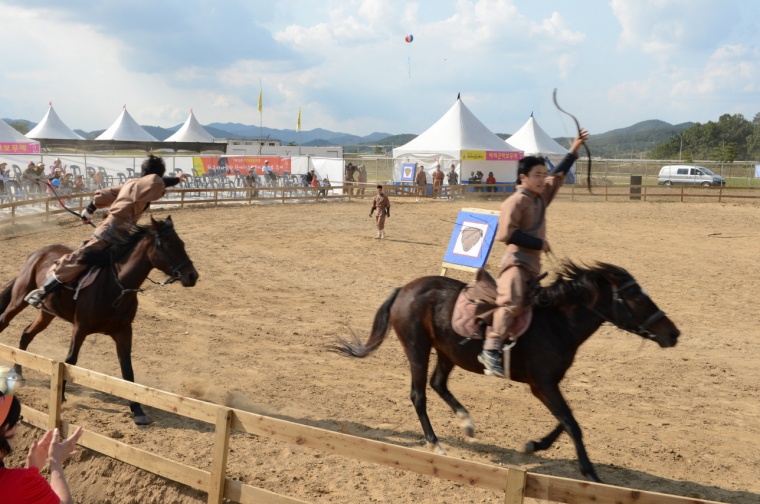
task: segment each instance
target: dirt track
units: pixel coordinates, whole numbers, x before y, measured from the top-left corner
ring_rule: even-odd
[[[351,360],[326,351],[334,337],[355,329],[366,335],[375,312],[393,288],[422,275],[437,274],[457,214],[463,206],[496,209],[499,202],[411,202],[395,200],[385,242],[375,241],[367,202],[201,208],[155,212],[158,218],[170,213],[202,278],[193,290],[173,286],[144,292],[136,321],[133,357],[137,381],[165,390],[333,430],[423,449],[422,431],[410,402],[408,364],[393,335],[369,359]],[[658,203],[576,203],[557,201],[549,210],[549,238],[557,256],[582,261],[607,261],[627,268],[683,332],[677,348],[665,350],[614,328],[604,327],[583,346],[562,388],[583,430],[588,453],[605,483],[740,504],[760,502],[760,314],[756,302],[760,276],[756,264],[760,241],[757,205]],[[231,441],[229,476],[259,487],[312,502],[383,502],[460,503],[501,502],[493,493],[252,436],[235,434]],[[467,442],[446,405],[430,391],[429,412],[434,427],[450,456],[487,463],[519,466],[540,473],[579,478],[573,444],[563,435],[551,450],[531,457],[520,453],[524,442],[544,435],[555,425],[552,417],[523,385],[457,371],[452,374],[451,389],[474,417],[477,439]],[[72,385],[63,418],[188,465],[210,469],[212,427],[146,407],[153,424],[136,428],[123,400]],[[66,469],[78,502],[206,502],[203,495],[86,451]],[[0,283],[12,278],[29,252],[48,243],[78,244],[89,231],[64,216],[56,224],[1,232]],[[119,377],[113,342],[103,335],[88,339],[80,355],[80,365]],[[30,346],[31,351],[62,361],[68,346],[69,326],[58,320]],[[47,384],[31,371],[22,399],[37,409],[46,410]],[[27,309],[0,336],[0,342],[14,346],[33,313]],[[504,248],[497,244],[490,260],[495,264]],[[9,465],[21,464],[22,446]],[[550,271],[557,263],[547,259],[543,265]]]

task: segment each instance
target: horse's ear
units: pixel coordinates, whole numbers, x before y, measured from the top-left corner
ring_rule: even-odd
[[[151,224],[153,228],[157,230],[158,229],[160,225],[160,221],[155,220],[152,215],[150,216],[151,220]]]
[[[170,215],[169,214],[165,220],[165,223],[168,225],[173,225],[173,223]]]

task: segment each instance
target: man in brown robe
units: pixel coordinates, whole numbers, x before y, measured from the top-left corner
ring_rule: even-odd
[[[372,207],[369,215],[371,218],[377,209],[376,222],[377,233],[376,238],[379,239],[385,239],[384,225],[386,217],[390,218],[390,202],[388,197],[384,194],[382,185],[377,185],[377,195],[373,198]]]
[[[500,306],[494,313],[492,326],[487,332],[482,351],[477,359],[485,367],[485,374],[505,377],[502,349],[508,337],[509,326],[514,319],[523,312],[530,285],[541,273],[541,252],[552,250],[546,238],[546,227],[545,210],[556,195],[564,180],[565,175],[570,169],[578,157],[577,151],[584,143],[589,134],[582,129],[564,160],[548,175],[543,157],[525,156],[518,164],[518,185],[514,193],[501,204],[495,239],[508,245],[500,263],[500,273],[497,280],[497,293],[496,304]]]
[[[106,249],[121,237],[127,234],[138,222],[140,218],[151,202],[159,199],[166,193],[166,188],[176,185],[185,179],[185,173],[180,173],[179,177],[164,177],[165,165],[162,159],[152,155],[142,163],[141,177],[128,180],[125,184],[96,191],[93,199],[82,214],[82,220],[86,223],[91,222],[94,212],[100,208],[110,207],[108,216],[98,225],[89,241],[77,249],[55,261],[53,273],[48,276],[41,287],[32,291],[26,296],[25,301],[38,309],[45,297],[59,288],[63,284],[74,280],[89,266],[81,262],[86,250],[95,249]]]

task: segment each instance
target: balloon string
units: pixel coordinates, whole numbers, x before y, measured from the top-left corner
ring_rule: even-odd
[[[411,78],[411,59],[412,58],[408,57],[408,73],[410,80]]]

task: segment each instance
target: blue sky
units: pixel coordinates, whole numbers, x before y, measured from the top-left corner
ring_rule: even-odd
[[[654,118],[672,123],[716,121],[722,113],[742,113],[750,121],[760,110],[760,2],[753,0],[434,0],[411,2],[388,0],[342,1],[145,0],[117,1],[1,0],[4,54],[0,70],[0,117],[40,121],[50,101],[67,126],[89,131],[108,128],[125,106],[139,124],[169,127],[184,122],[191,107],[201,123],[224,122],[260,124],[257,108],[260,81],[263,89],[263,122],[266,127],[295,129],[299,106],[302,110],[302,130],[321,128],[362,135],[378,131],[394,134],[423,132],[452,106],[458,93],[473,113],[495,133],[514,133],[533,112],[540,125],[553,137],[573,135],[572,121],[556,112],[551,93],[556,86],[561,107],[573,112],[591,133],[600,133]],[[403,41],[406,34],[414,35],[413,43]]]

